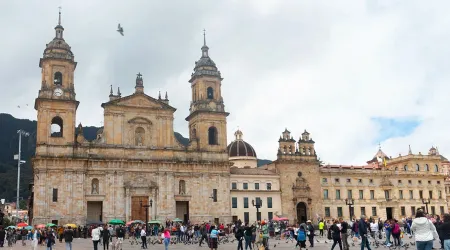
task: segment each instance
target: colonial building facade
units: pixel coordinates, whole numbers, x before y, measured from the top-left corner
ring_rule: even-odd
[[[209,56],[205,40],[201,57],[195,64],[194,70],[189,81],[192,87],[190,114],[186,119],[189,124],[189,146],[183,146],[174,136],[173,124],[175,108],[170,105],[166,94],[165,99],[151,97],[144,92],[144,81],[141,74],[137,74],[134,93],[123,97],[118,89],[117,94],[110,93],[109,100],[101,105],[104,110],[104,127],[98,133],[96,141],[87,141],[83,136],[82,125],[75,126],[78,103],[76,97],[74,75],[77,64],[70,47],[64,39],[60,13],[55,37],[46,47],[39,64],[42,69],[41,88],[35,102],[38,125],[36,153],[33,159],[34,184],[33,191],[33,224],[52,222],[56,224],[75,223],[83,225],[90,221],[106,221],[117,218],[127,221],[134,219],[145,220],[145,209],[140,205],[151,205],[148,219],[180,218],[184,220],[231,222],[231,206],[229,197],[230,175],[230,165],[227,152],[226,121],[228,114],[225,110],[221,90],[222,77],[215,63]]]
[[[364,166],[322,165],[317,156],[314,142],[306,129],[296,141],[287,129],[280,135],[277,160],[258,168],[256,151],[250,144],[244,141],[242,131],[236,131],[235,140],[227,145],[227,116],[221,91],[222,75],[209,55],[209,49],[204,41],[201,57],[196,63],[189,81],[191,88],[190,114],[186,119],[189,129],[189,143],[186,147],[175,138],[173,126],[175,108],[169,105],[168,96],[155,98],[145,94],[143,77],[139,72],[135,81],[133,94],[124,97],[119,91],[114,95],[112,88],[108,100],[101,105],[104,110],[104,127],[99,130],[94,141],[84,139],[82,125],[75,126],[78,105],[74,75],[77,64],[70,47],[64,39],[60,16],[55,37],[46,47],[39,63],[42,75],[41,88],[35,102],[37,113],[37,133],[36,154],[32,161],[34,176],[30,214],[33,218],[33,224],[44,224],[51,222],[57,224],[74,223],[83,225],[91,221],[146,219],[172,219],[176,217],[193,222],[212,221],[226,223],[239,219],[248,222],[276,217],[287,217],[291,222],[322,218],[359,216],[363,214],[377,218],[398,218],[414,214],[417,209],[423,207],[433,214],[441,214],[448,211],[447,198],[450,181],[445,182],[449,161],[440,155],[436,148],[431,148],[428,154],[413,154],[411,150],[405,156],[389,157],[381,150]],[[151,205],[148,218],[142,205]]]

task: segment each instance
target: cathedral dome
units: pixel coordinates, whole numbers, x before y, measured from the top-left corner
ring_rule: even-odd
[[[55,28],[55,35],[54,39],[47,44],[45,49],[44,52],[43,58],[53,58],[73,60],[74,59],[73,54],[71,50],[71,48],[66,42],[63,37],[64,28],[61,24],[61,12],[59,12],[59,17],[58,24]]]
[[[242,139],[242,132],[238,129],[235,133],[236,139],[228,145],[227,149],[230,158],[235,157],[251,157],[256,158],[257,156],[255,151],[253,147]]]

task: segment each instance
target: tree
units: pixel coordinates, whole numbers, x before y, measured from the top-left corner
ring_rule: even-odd
[[[20,210],[24,210],[27,209],[27,200],[20,200],[19,204],[19,208]]]

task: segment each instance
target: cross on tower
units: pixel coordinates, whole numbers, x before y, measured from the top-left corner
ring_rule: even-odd
[[[140,72],[137,74],[138,78],[141,78],[142,76],[142,74]]]

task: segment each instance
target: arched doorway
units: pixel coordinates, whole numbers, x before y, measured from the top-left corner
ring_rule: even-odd
[[[297,208],[297,219],[298,223],[300,223],[305,222],[306,224],[307,218],[307,207],[305,203],[303,202],[299,202],[297,205],[296,210]]]

